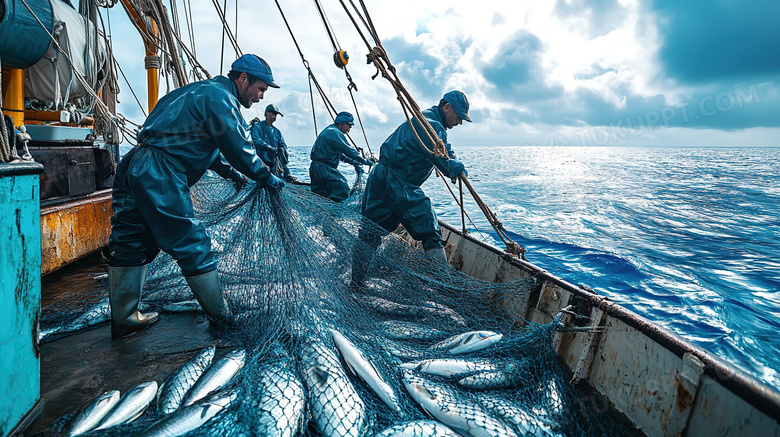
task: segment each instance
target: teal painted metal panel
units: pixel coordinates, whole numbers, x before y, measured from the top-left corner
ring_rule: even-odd
[[[33,407],[40,397],[40,366],[38,346],[35,337],[40,309],[41,277],[41,252],[39,186],[39,174],[43,167],[38,164],[34,165],[0,164],[0,356],[0,435],[8,435]]]

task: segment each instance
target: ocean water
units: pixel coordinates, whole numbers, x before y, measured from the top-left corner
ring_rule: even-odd
[[[780,388],[780,249],[780,148],[476,147],[454,147],[469,172],[469,180],[515,241],[526,247],[528,261],[574,284],[585,284],[632,311],[663,326],[696,345],[730,361],[776,388]],[[460,210],[440,178],[432,177],[423,186],[440,218],[457,227],[462,227]],[[467,229],[484,232],[482,239],[504,247],[470,196],[466,194]],[[291,171],[298,177],[308,181],[308,146],[291,147]],[[354,170],[346,165],[342,170],[349,179],[354,177]]]

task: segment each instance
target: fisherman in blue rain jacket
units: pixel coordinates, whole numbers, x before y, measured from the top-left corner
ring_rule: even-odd
[[[342,202],[348,197],[350,190],[346,179],[337,169],[340,161],[353,165],[359,177],[364,171],[362,165],[372,165],[372,161],[362,158],[358,153],[347,141],[345,134],[349,132],[354,122],[353,116],[348,112],[339,112],[333,123],[325,128],[317,137],[310,153],[311,163],[309,171],[312,192],[337,202]]]
[[[462,163],[456,159],[447,138],[447,130],[471,120],[468,114],[469,104],[465,95],[459,91],[450,91],[443,96],[438,105],[423,111],[423,115],[433,128],[446,147],[448,157],[440,157],[431,153],[434,147],[420,124],[414,120],[415,129],[426,146],[421,145],[408,122],[401,124],[381,145],[379,162],[369,174],[362,206],[362,214],[389,232],[393,231],[401,223],[413,238],[422,242],[424,250],[446,263],[440,227],[430,200],[420,187],[429,178],[435,167],[447,177],[454,178],[467,173]],[[353,283],[359,287],[369,259],[354,259],[353,264]],[[360,239],[376,248],[381,242],[369,236],[361,230]]]
[[[281,132],[277,127],[273,126],[278,116],[283,116],[278,106],[274,104],[269,104],[266,108],[264,115],[264,121],[256,118],[251,122],[251,136],[258,155],[262,161],[266,164],[274,175],[282,177],[287,182],[297,182],[297,178],[292,176],[288,167],[289,157],[288,149]]]
[[[151,325],[160,318],[156,313],[142,314],[137,309],[146,275],[147,266],[162,249],[176,260],[192,291],[211,321],[223,324],[231,319],[230,310],[224,298],[209,237],[200,221],[194,215],[189,189],[210,169],[233,180],[240,186],[248,177],[277,191],[284,187],[284,182],[272,174],[256,155],[240,106],[247,108],[261,100],[268,87],[277,88],[269,65],[257,55],[245,54],[234,62],[228,75],[193,83],[172,91],[161,98],[147,118],[138,135],[138,143],[118,164],[113,190],[113,211],[108,274],[113,338],[122,337]]]

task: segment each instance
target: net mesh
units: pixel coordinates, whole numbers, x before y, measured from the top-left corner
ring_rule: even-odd
[[[625,435],[637,432],[596,400],[586,387],[570,385],[571,376],[555,355],[551,341],[559,322],[542,325],[528,324],[511,311],[541,286],[534,278],[496,284],[478,280],[455,270],[364,219],[359,214],[363,180],[357,180],[353,195],[341,205],[312,194],[307,187],[289,185],[278,195],[251,183],[237,195],[231,183],[206,177],[191,190],[197,214],[211,236],[224,292],[237,320],[220,333],[247,351],[243,368],[224,389],[235,393],[235,401],[188,435],[374,435],[384,430],[416,435],[448,435],[430,419],[445,422],[462,435],[472,425],[493,435]],[[150,266],[142,301],[153,310],[194,299],[174,259],[162,252]],[[163,416],[153,408],[133,423],[99,432],[119,435],[142,430]]]

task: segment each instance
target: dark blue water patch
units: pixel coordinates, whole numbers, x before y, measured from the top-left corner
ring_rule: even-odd
[[[529,239],[512,232],[507,232],[507,236],[527,250],[526,256],[530,262],[538,266],[542,266],[550,273],[573,284],[592,288],[600,294],[608,296],[627,303],[626,307],[633,310],[633,305],[630,304],[631,296],[647,296],[647,290],[641,285],[651,281],[648,276],[629,261],[619,256],[590,248],[581,247],[568,243],[551,241],[546,239]],[[496,232],[487,233],[500,242]],[[675,303],[680,303],[673,294],[669,299]]]

